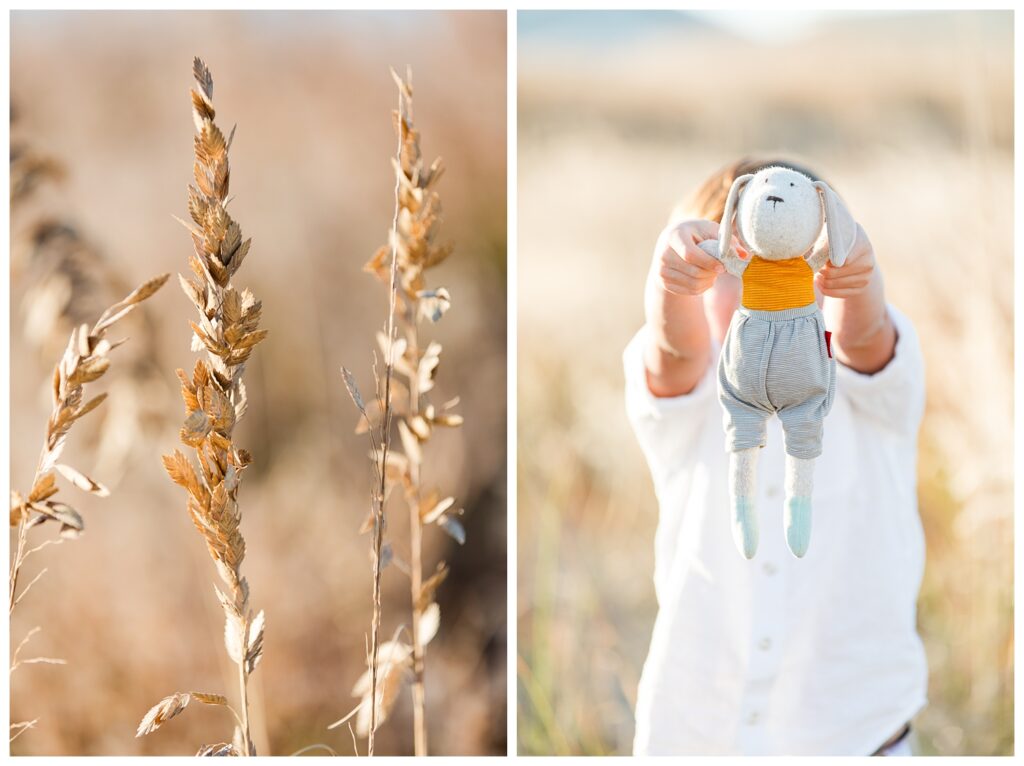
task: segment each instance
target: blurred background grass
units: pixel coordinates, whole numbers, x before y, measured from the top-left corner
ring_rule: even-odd
[[[524,12],[519,14],[519,419],[518,748],[521,753],[621,754],[631,752],[635,690],[654,622],[653,539],[657,508],[648,473],[625,417],[620,352],[642,322],[642,288],[655,240],[673,206],[712,170],[746,153],[779,152],[805,161],[832,181],[873,240],[891,300],[915,321],[926,356],[928,405],[920,437],[919,495],[928,553],[918,619],[930,666],[930,704],[915,721],[920,751],[930,754],[1013,754],[1013,417],[1013,83],[1013,13],[830,13]]]
[[[506,28],[504,12],[439,13],[15,12],[11,18],[12,149],[31,149],[64,165],[63,182],[48,180],[12,210],[11,313],[11,478],[15,489],[27,489],[49,408],[45,387],[71,326],[51,312],[66,285],[74,287],[72,310],[89,317],[154,273],[186,271],[191,244],[172,214],[187,218],[185,187],[191,177],[193,127],[188,96],[193,55],[203,56],[214,74],[217,115],[224,128],[239,126],[232,149],[232,211],[254,244],[240,278],[263,302],[268,339],[253,356],[246,377],[251,405],[238,439],[255,457],[241,495],[248,552],[245,565],[256,607],[267,610],[266,656],[254,680],[254,738],[261,753],[285,755],[318,741],[351,755],[350,732],[325,728],[355,706],[349,691],[362,671],[370,616],[369,538],[356,533],[368,509],[368,442],[353,433],[356,420],[338,371],[343,363],[354,370],[364,391],[372,390],[371,357],[386,311],[386,290],[360,267],[385,240],[392,216],[395,88],[387,67],[411,65],[424,154],[445,158],[443,235],[455,243],[455,254],[431,276],[452,293],[453,309],[430,332],[446,346],[437,381],[438,402],[459,394],[466,425],[433,438],[424,473],[465,505],[466,546],[427,530],[425,571],[444,557],[452,572],[438,593],[443,623],[427,654],[427,716],[433,753],[504,754],[506,746],[506,477],[505,464]],[[173,370],[194,363],[189,349],[191,306],[174,284],[150,301],[123,329],[133,340],[115,353],[109,403],[71,436],[67,461],[113,487],[108,500],[73,497],[87,520],[86,536],[35,557],[28,579],[43,565],[50,570],[18,608],[11,631],[15,643],[35,624],[44,627],[29,653],[67,658],[68,667],[28,666],[12,676],[12,720],[41,719],[12,745],[15,754],[192,754],[200,744],[230,737],[230,719],[217,709],[191,710],[149,738],[133,739],[138,719],[160,698],[176,690],[229,691],[235,688],[221,644],[221,619],[211,589],[212,565],[186,514],[183,494],[164,476],[158,455],[174,448],[183,411]],[[380,754],[411,753],[411,705],[407,692],[376,738]],[[384,635],[409,620],[408,580],[394,566],[384,572]],[[88,273],[53,271],[59,248],[74,247]],[[406,512],[397,506],[390,531],[403,541]],[[61,224],[38,235],[41,220]]]

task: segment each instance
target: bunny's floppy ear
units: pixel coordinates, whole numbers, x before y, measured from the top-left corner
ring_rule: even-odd
[[[829,252],[829,259],[834,266],[842,266],[845,262],[855,243],[857,232],[857,225],[845,205],[834,191],[824,181],[815,181],[814,185],[818,191],[822,201]]]
[[[728,194],[720,224],[719,235],[719,242],[720,256],[723,261],[732,253],[732,232],[740,194],[748,182],[753,178],[753,174],[746,174],[736,178],[733,183]]]

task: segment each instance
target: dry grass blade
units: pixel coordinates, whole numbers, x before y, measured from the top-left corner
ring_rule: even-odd
[[[413,119],[411,74],[403,78],[391,69],[399,94],[399,107],[393,115],[398,144],[393,164],[395,169],[395,209],[387,244],[377,251],[364,268],[387,284],[389,291],[389,320],[381,341],[387,364],[378,409],[382,414],[378,422],[380,448],[373,451],[374,465],[380,466],[379,487],[374,491],[375,535],[383,529],[384,502],[391,487],[401,487],[410,514],[410,592],[412,608],[412,634],[407,667],[401,662],[402,672],[411,671],[414,718],[414,747],[416,756],[428,754],[425,714],[424,648],[439,626],[439,611],[433,595],[447,570],[441,564],[437,574],[424,583],[422,573],[422,536],[424,524],[435,524],[462,544],[466,535],[456,516],[455,499],[424,488],[421,473],[424,447],[436,427],[458,427],[463,419],[450,411],[454,401],[436,408],[429,400],[442,351],[440,343],[431,342],[420,348],[419,321],[438,322],[451,307],[451,295],[444,287],[430,288],[426,282],[426,271],[444,261],[452,251],[449,245],[437,243],[440,221],[440,200],[435,188],[444,170],[439,159],[427,166],[423,160]],[[395,682],[397,670],[390,670],[378,690],[378,645],[375,627],[379,616],[376,600],[371,650],[368,660],[369,685],[356,729],[368,735],[371,755],[374,731],[378,723],[378,705],[382,721],[402,684]],[[346,371],[342,371],[350,391],[373,439],[373,425]],[[390,452],[392,419],[397,414],[402,452]],[[379,578],[381,543],[375,536],[375,583]],[[402,391],[403,402],[392,402],[392,389]],[[404,387],[391,378],[396,372],[405,379]]]
[[[346,368],[342,366],[341,371],[346,388],[356,407],[364,417],[367,417],[366,407],[360,391],[351,372]]]
[[[12,501],[11,525],[27,528],[51,519],[61,521],[63,525],[81,531],[81,524],[68,520],[81,517],[67,506],[50,499],[57,493],[55,470],[81,489],[101,497],[110,493],[103,485],[70,466],[57,463],[70,431],[76,422],[92,411],[106,398],[105,393],[85,402],[85,387],[103,376],[109,368],[111,361],[108,355],[120,342],[111,343],[106,337],[107,330],[119,319],[126,315],[125,306],[131,310],[166,284],[169,275],[164,275],[148,282],[123,301],[108,309],[92,327],[84,323],[71,332],[64,355],[54,370],[52,382],[52,407],[41,452],[31,490],[25,501],[17,494]],[[19,532],[20,555],[15,556],[10,585],[10,603],[12,608],[16,598],[17,576],[24,561],[23,534]]]
[[[101,497],[105,497],[109,496],[110,492],[105,486],[83,474],[70,466],[62,464],[55,464],[56,470],[78,488]]]
[[[347,368],[342,367],[342,376],[350,396],[362,416],[359,426],[365,425],[371,440],[374,480],[370,494],[373,537],[372,550],[373,584],[370,650],[367,659],[369,669],[368,710],[360,709],[360,720],[365,716],[365,724],[359,727],[368,738],[367,755],[373,757],[375,750],[375,733],[382,719],[379,714],[382,700],[378,690],[379,682],[378,672],[380,644],[381,600],[381,573],[392,551],[384,543],[385,519],[385,505],[388,494],[388,469],[393,411],[393,394],[396,348],[396,325],[398,270],[397,240],[393,235],[388,268],[389,280],[388,312],[381,344],[385,359],[385,371],[383,381],[375,374],[377,389],[377,408],[381,414],[378,426],[379,432],[375,439],[371,421],[361,394],[353,376]],[[397,230],[400,207],[400,182],[396,175],[394,191],[395,202],[392,224],[392,236]],[[403,116],[407,93],[400,86],[397,113]],[[402,139],[399,133],[395,162],[399,160],[402,150]]]
[[[377,667],[370,666],[354,684],[352,694],[360,699],[359,703],[345,716],[329,725],[327,729],[334,729],[348,723],[353,735],[368,737],[373,723],[372,718],[375,708],[378,726],[388,718],[402,691],[412,678],[412,646],[399,638],[403,633],[408,636],[404,626],[398,626],[390,640],[380,644],[377,659]],[[424,643],[429,643],[432,633],[424,637]],[[356,724],[353,730],[350,721],[356,718]]]
[[[38,718],[30,721],[17,722],[10,725],[10,733],[9,742],[13,742],[17,738],[26,731],[35,727],[39,720]]]
[[[157,292],[170,276],[165,274],[147,282],[124,300],[107,310],[93,326],[82,324],[71,332],[65,351],[54,371],[52,379],[52,406],[35,475],[27,497],[12,491],[9,524],[17,529],[9,581],[9,616],[48,569],[41,569],[30,582],[19,590],[20,575],[27,560],[53,540],[28,548],[28,530],[48,523],[57,527],[60,539],[75,538],[85,529],[84,520],[74,508],[53,498],[59,493],[56,477],[57,472],[78,488],[100,497],[107,497],[110,491],[102,484],[74,468],[57,462],[73,426],[106,399],[106,393],[85,401],[86,386],[102,377],[110,367],[109,353],[121,343],[112,343],[106,337],[107,330],[129,312],[119,309],[127,300],[129,311]],[[20,651],[38,628],[33,628],[12,655],[10,673],[23,664],[65,664],[63,660],[43,657],[19,660]],[[17,730],[16,737],[32,725],[35,721]]]
[[[21,665],[36,664],[67,665],[66,660],[57,658],[43,657],[35,657],[22,660],[20,657],[22,651],[34,635],[40,632],[41,628],[37,625],[26,634],[12,654],[10,669],[10,675]],[[27,587],[23,593],[27,592]]]
[[[176,693],[163,699],[151,708],[143,718],[137,729],[136,738],[141,737],[158,729],[162,724],[180,714],[193,701],[203,704],[226,707],[234,713],[228,704],[227,698],[222,695],[192,691],[194,692]]]
[[[41,657],[30,658],[30,659],[23,660],[18,664],[39,664],[62,665],[66,665],[67,661],[59,658]]]
[[[69,214],[42,192],[62,177],[52,160],[42,159],[30,148],[38,133],[18,124],[12,108],[11,176],[12,186],[10,259],[12,280],[12,305],[18,305],[18,334],[44,360],[62,352],[71,329],[95,321],[98,316],[110,321],[123,305],[107,308],[130,289],[123,268],[114,263],[107,253],[89,238]],[[111,388],[119,402],[105,413],[103,427],[88,435],[97,471],[115,478],[124,474],[127,462],[139,447],[150,442],[150,436],[166,422],[166,400],[170,393],[159,358],[162,349],[153,320],[148,316],[132,328],[134,352],[124,363],[125,368]]]
[[[231,756],[240,756],[241,754],[232,743],[220,743],[213,745],[204,745],[197,751],[196,756],[212,756],[216,757]]]
[[[251,610],[248,584],[240,569],[246,552],[240,528],[241,512],[237,498],[242,475],[251,458],[246,450],[238,448],[233,439],[234,427],[246,411],[247,399],[243,379],[245,364],[255,346],[267,336],[259,327],[262,306],[249,290],[236,290],[231,281],[249,252],[251,240],[243,239],[241,228],[226,210],[230,178],[228,151],[230,144],[214,121],[212,76],[204,63],[196,57],[192,68],[196,86],[191,93],[193,116],[195,122],[193,184],[188,187],[188,209],[195,227],[189,226],[194,250],[189,262],[192,275],[179,277],[184,292],[197,311],[197,321],[191,322],[194,350],[206,350],[206,357],[197,361],[191,374],[178,370],[186,413],[180,436],[183,445],[194,453],[200,470],[179,450],[162,458],[169,477],[187,492],[186,507],[193,524],[203,538],[225,589],[215,588],[225,616],[225,649],[238,668],[240,742],[230,748],[245,755],[255,755],[249,724],[248,680],[263,655],[264,616]],[[192,694],[197,701],[227,706],[225,696]],[[201,754],[227,754],[225,745],[205,746]],[[140,726],[143,735],[157,728]]]
[[[151,708],[142,719],[137,729],[136,738],[149,734],[158,729],[166,722],[183,712],[191,700],[191,696],[187,693],[176,693],[163,699]]]

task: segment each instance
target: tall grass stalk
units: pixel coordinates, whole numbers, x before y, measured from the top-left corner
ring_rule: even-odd
[[[19,591],[20,573],[30,557],[49,545],[80,536],[84,529],[84,522],[79,512],[69,505],[53,498],[58,494],[57,474],[84,491],[99,497],[107,497],[110,491],[102,484],[70,466],[59,462],[72,426],[107,399],[106,392],[86,401],[85,392],[87,385],[102,378],[111,364],[109,353],[125,340],[111,341],[105,336],[111,327],[161,288],[170,276],[166,274],[148,281],[105,311],[93,325],[83,324],[71,332],[65,352],[54,370],[52,381],[52,408],[47,423],[45,437],[29,493],[25,497],[13,491],[9,523],[17,530],[9,581],[9,617],[47,570],[43,569]],[[64,664],[62,660],[41,657],[22,659],[20,654],[28,642],[41,629],[33,627],[12,653],[10,672],[25,664],[43,663]],[[58,527],[58,535],[29,548],[29,530],[47,524]],[[11,740],[33,725],[34,721],[11,725]]]
[[[205,64],[197,57],[192,68],[196,85],[191,94],[196,129],[194,175],[196,184],[188,186],[188,207],[194,225],[184,223],[191,233],[195,253],[189,258],[193,277],[180,276],[181,286],[197,310],[199,322],[192,322],[194,352],[206,349],[206,359],[197,360],[191,378],[182,370],[177,370],[187,413],[180,434],[181,443],[194,451],[202,472],[197,474],[192,461],[179,450],[162,458],[169,477],[188,492],[187,508],[194,525],[204,539],[226,592],[213,586],[226,616],[224,639],[227,654],[238,669],[238,710],[230,706],[224,695],[194,692],[172,694],[150,709],[138,727],[137,736],[147,735],[181,712],[192,701],[229,708],[238,723],[232,742],[202,746],[198,755],[256,755],[249,724],[248,682],[263,654],[264,613],[251,611],[248,584],[240,569],[245,555],[245,541],[240,531],[241,511],[237,499],[242,473],[251,460],[249,453],[235,444],[232,432],[248,406],[242,372],[253,349],[268,333],[259,329],[261,304],[248,289],[238,292],[231,282],[250,249],[251,240],[243,240],[240,226],[226,211],[230,178],[228,154],[234,131],[226,138],[214,122],[213,79]]]
[[[419,135],[413,126],[411,73],[404,79],[391,70],[400,95],[394,119],[398,145],[393,163],[395,174],[395,206],[388,244],[380,248],[365,267],[389,287],[387,329],[378,337],[386,362],[383,380],[378,378],[376,410],[369,413],[349,371],[342,369],[347,388],[362,416],[357,431],[367,430],[371,436],[375,477],[371,527],[374,531],[374,611],[367,671],[352,692],[362,697],[356,729],[372,742],[374,730],[387,718],[405,681],[411,678],[415,755],[427,755],[428,747],[425,705],[425,648],[438,630],[440,615],[434,594],[449,571],[443,563],[425,580],[423,570],[423,527],[435,523],[462,544],[465,537],[453,497],[443,497],[438,489],[424,490],[422,476],[423,447],[436,427],[458,427],[463,419],[452,411],[459,400],[454,399],[438,407],[428,401],[440,359],[441,345],[435,341],[421,349],[418,323],[424,319],[437,322],[452,304],[445,288],[427,289],[424,271],[443,262],[452,249],[436,242],[440,219],[440,202],[435,187],[443,172],[440,159],[425,167],[419,147]],[[385,542],[385,504],[393,487],[401,487],[410,517],[408,574],[410,578],[411,628],[408,645],[396,636],[382,645],[379,641],[381,571],[395,554],[390,544]],[[391,448],[392,423],[396,416],[402,451]],[[395,372],[405,380],[404,384],[395,379]]]

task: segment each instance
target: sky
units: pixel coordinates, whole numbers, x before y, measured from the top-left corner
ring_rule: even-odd
[[[816,32],[820,25],[853,16],[876,16],[886,11],[742,10],[647,10],[643,11],[519,11],[518,22],[520,40],[529,43],[559,42],[586,45],[625,42],[656,33],[669,31],[679,34],[699,34],[707,28],[724,28],[739,36],[762,43],[789,44]]]
[[[794,11],[767,10],[761,11],[731,10],[701,11],[695,10],[690,13],[710,23],[725,27],[739,35],[763,42],[787,43],[796,40],[813,31],[818,24],[830,16],[834,19],[851,13],[847,11]]]

